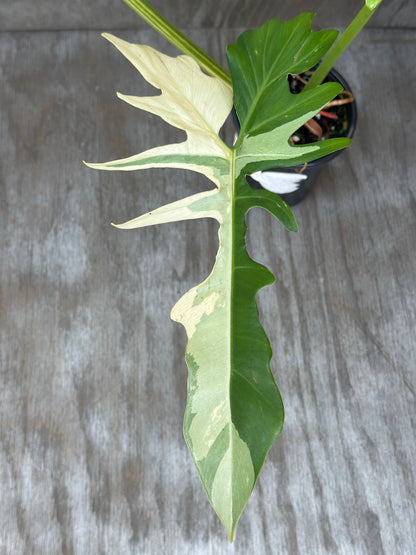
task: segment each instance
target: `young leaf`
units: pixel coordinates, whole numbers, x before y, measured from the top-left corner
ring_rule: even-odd
[[[290,21],[282,22],[277,19],[270,20],[259,29],[247,31],[240,36],[235,44],[227,47],[227,57],[234,86],[234,103],[241,127],[240,135],[248,134],[253,135],[271,130],[293,118],[293,112],[302,113],[317,111],[316,107],[322,97],[324,89],[299,96],[291,94],[288,81],[288,74],[296,74],[306,71],[316,64],[332,44],[337,36],[337,31],[312,31],[310,25],[314,14],[304,13]],[[327,88],[328,98],[332,98],[340,91],[335,84],[329,84]]]
[[[274,167],[292,166],[308,162],[349,145],[351,141],[347,139],[333,139],[294,147],[289,142],[290,136],[311,118],[343,89],[338,83],[327,83],[299,95],[291,94],[287,75],[300,73],[315,65],[326,51],[331,46],[337,35],[336,31],[312,31],[310,25],[313,14],[305,13],[290,21],[282,22],[277,19],[271,20],[257,30],[244,32],[235,44],[228,47],[227,56],[234,86],[234,103],[240,124],[240,133],[235,146],[236,156],[236,172],[248,174]]]
[[[311,35],[310,18],[298,18],[291,23],[281,25],[276,19],[272,26],[251,32],[228,51],[242,131],[234,149],[226,146],[217,134],[231,108],[232,100],[228,87],[217,78],[209,77],[189,57],[170,58],[144,45],[133,45],[111,36],[105,35],[137,68],[148,81],[161,90],[161,95],[152,97],[120,97],[136,106],[154,113],[173,125],[186,131],[186,142],[153,148],[141,154],[103,164],[90,164],[96,168],[110,170],[129,170],[163,166],[189,169],[203,173],[216,184],[216,189],[191,196],[164,206],[119,226],[128,229],[167,222],[202,217],[214,217],[219,223],[219,247],[213,270],[206,280],[186,293],[172,309],[171,317],[184,325],[188,338],[186,360],[189,370],[187,403],[184,420],[184,435],[207,495],[232,540],[236,524],[249,497],[269,448],[281,432],[284,415],[282,400],[270,370],[271,347],[259,320],[256,298],[259,289],[273,282],[273,276],[266,268],[249,257],[245,245],[246,214],[254,206],[260,206],[275,215],[289,230],[297,231],[297,224],[290,209],[279,196],[266,190],[253,190],[246,181],[246,174],[276,165],[286,165],[312,159],[347,145],[347,140],[329,140],[319,144],[294,147],[288,141],[290,134],[319,110],[339,89],[335,86],[321,86],[310,95],[288,96],[285,84],[288,71],[307,69],[329,44],[328,35]],[[282,52],[287,48],[291,53],[290,64],[285,55],[278,55],[278,64],[272,63],[273,51],[269,38],[270,29]],[[278,98],[275,114],[268,100],[269,93],[275,98],[272,83],[288,102],[285,106]],[[243,50],[254,47],[255,61],[250,69],[252,54]],[[314,55],[303,50],[305,44],[312,48]],[[243,99],[242,90],[249,94]]]

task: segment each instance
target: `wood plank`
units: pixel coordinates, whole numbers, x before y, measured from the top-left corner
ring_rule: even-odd
[[[363,5],[362,0],[288,0],[253,2],[253,0],[221,0],[199,3],[184,1],[167,2],[163,0],[152,0],[151,4],[176,26],[182,29],[203,28],[251,28],[259,26],[271,18],[289,19],[304,11],[317,12],[316,25],[322,28],[344,28]],[[76,0],[70,3],[58,3],[54,0],[43,0],[35,3],[29,0],[14,0],[0,3],[0,31],[23,30],[94,29],[106,30],[113,29],[147,29],[146,24],[133,14],[130,8],[121,0],[98,0],[91,2]],[[413,0],[387,1],[385,0],[369,24],[374,27],[416,27],[416,8]]]
[[[158,120],[116,100],[115,90],[138,95],[149,91],[133,69],[95,32],[13,33],[0,35],[0,222],[0,523],[0,552],[8,554],[130,553],[134,554],[317,553],[410,554],[414,551],[415,489],[415,385],[416,350],[415,167],[413,141],[415,76],[413,64],[416,36],[413,31],[366,30],[338,65],[352,86],[359,103],[359,126],[353,146],[323,171],[317,188],[295,211],[301,230],[297,235],[289,234],[263,211],[255,210],[249,216],[249,243],[253,254],[276,274],[276,284],[260,292],[261,317],[274,349],[273,369],[287,408],[284,434],[273,447],[240,523],[233,547],[207,501],[183,441],[181,427],[186,394],[185,339],[183,328],[169,320],[170,309],[182,293],[208,275],[216,253],[216,226],[208,221],[193,221],[128,232],[112,229],[108,222],[126,220],[161,204],[208,187],[202,176],[174,170],[152,170],[135,174],[94,172],[83,166],[80,160],[103,161],[175,139],[177,134]],[[192,34],[219,59],[223,59],[223,46],[236,31],[196,31]],[[164,42],[149,31],[121,33],[122,37],[165,49]]]

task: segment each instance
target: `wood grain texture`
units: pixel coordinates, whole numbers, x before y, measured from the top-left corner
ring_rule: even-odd
[[[316,25],[322,28],[335,27],[344,28],[363,5],[363,0],[278,0],[270,0],[259,2],[252,0],[211,0],[207,2],[152,0],[151,4],[176,26],[183,29],[196,28],[223,28],[238,27],[249,28],[259,26],[272,17],[289,19],[304,11],[317,12]],[[90,3],[80,0],[64,3],[53,0],[43,0],[39,3],[28,0],[14,0],[10,2],[3,0],[0,3],[0,30],[6,31],[15,30],[97,29],[147,29],[146,24],[140,20],[122,0],[96,0]],[[369,24],[374,27],[416,27],[416,10],[414,0],[384,0]]]
[[[276,284],[260,292],[261,317],[274,349],[272,367],[286,406],[286,429],[271,451],[231,546],[207,501],[181,435],[186,392],[185,339],[183,328],[169,320],[170,309],[183,292],[206,277],[212,266],[217,246],[216,224],[203,220],[128,232],[112,229],[108,222],[125,220],[165,203],[210,186],[201,176],[176,170],[148,170],[134,174],[95,172],[81,165],[81,160],[100,161],[123,156],[175,139],[177,131],[115,99],[115,91],[140,95],[149,90],[133,69],[96,32],[4,33],[0,35],[0,392],[0,554],[248,554],[410,554],[414,553],[415,479],[416,258],[413,251],[416,240],[416,169],[413,144],[416,34],[412,31],[366,30],[338,64],[352,86],[359,103],[359,126],[353,146],[323,171],[317,188],[295,211],[301,231],[290,235],[264,211],[255,209],[249,216],[249,245],[254,258],[266,264],[276,275]],[[193,37],[223,61],[223,47],[236,31],[195,31]],[[150,30],[120,36],[170,51]],[[372,64],[358,64],[362,56]]]

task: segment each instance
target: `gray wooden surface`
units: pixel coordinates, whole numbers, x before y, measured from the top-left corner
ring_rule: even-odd
[[[109,227],[110,221],[120,221],[209,186],[201,176],[176,170],[148,170],[138,173],[102,173],[85,168],[80,160],[100,161],[128,155],[175,138],[176,131],[114,98],[116,90],[139,95],[148,90],[134,70],[95,32],[0,33],[0,553],[9,555],[102,554],[337,554],[412,555],[415,551],[415,496],[416,243],[414,109],[416,36],[414,30],[366,30],[338,65],[358,96],[359,125],[353,146],[325,170],[313,194],[294,210],[301,228],[298,235],[288,233],[264,211],[254,210],[249,217],[251,251],[276,274],[276,283],[260,293],[261,316],[274,350],[272,366],[286,405],[286,424],[282,436],[272,448],[231,546],[207,501],[181,435],[186,386],[185,330],[169,320],[169,311],[181,294],[208,275],[216,252],[216,225],[204,220],[126,232]],[[191,35],[218,57],[236,31],[198,30]],[[119,33],[126,38],[172,51],[151,31]]]
[[[206,2],[193,2],[189,0],[153,0],[149,2],[170,21],[180,28],[204,28],[257,27],[272,17],[288,19],[303,11],[317,12],[317,25],[323,27],[345,27],[363,5],[364,0],[263,0],[259,2],[252,0],[210,0]],[[74,0],[70,2],[60,2],[56,0],[12,0],[0,0],[0,30],[99,29],[103,28],[146,29],[146,24],[138,18],[122,0],[96,0],[88,2],[84,0]],[[370,26],[416,27],[416,12],[414,0],[384,0],[371,20]]]

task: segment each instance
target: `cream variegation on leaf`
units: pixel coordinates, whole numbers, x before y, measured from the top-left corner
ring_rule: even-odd
[[[347,145],[347,140],[333,140],[317,145],[294,147],[289,143],[290,134],[338,92],[338,86],[324,85],[295,102],[288,96],[288,109],[278,102],[277,114],[270,115],[266,96],[267,88],[273,80],[281,98],[290,94],[283,84],[294,65],[300,71],[307,69],[323,54],[323,48],[316,47],[314,56],[302,60],[302,44],[307,41],[320,43],[322,35],[312,33],[309,17],[285,24],[273,19],[272,28],[264,26],[248,37],[262,57],[258,66],[250,66],[254,58],[245,52],[246,44],[238,43],[229,49],[228,55],[234,87],[234,100],[228,86],[202,72],[194,60],[185,56],[173,58],[160,53],[148,46],[131,44],[110,35],[105,35],[133,64],[148,82],[160,90],[162,94],[149,97],[118,96],[134,106],[153,113],[186,132],[185,142],[153,148],[137,155],[103,164],[88,164],[94,168],[109,170],[132,170],[156,167],[184,168],[203,173],[216,185],[213,190],[199,193],[156,209],[117,227],[128,229],[181,220],[212,216],[219,222],[219,248],[212,272],[203,282],[190,290],[173,307],[171,317],[185,326],[188,341],[185,358],[189,369],[187,403],[184,420],[184,435],[209,500],[225,526],[231,541],[238,520],[248,500],[268,450],[281,431],[283,423],[283,404],[270,369],[271,347],[259,320],[256,298],[259,288],[273,282],[274,278],[267,269],[250,258],[245,246],[246,214],[252,206],[260,206],[272,213],[290,230],[297,231],[297,226],[289,207],[275,194],[266,190],[253,190],[246,182],[245,175],[279,165],[287,166],[302,161],[311,160]],[[218,133],[232,107],[234,101],[241,124],[241,135],[233,148],[223,143]],[[297,56],[288,60],[272,50],[277,35],[279,49],[287,36],[291,40],[290,47]],[[290,24],[301,31],[298,42],[292,37]],[[248,96],[243,99],[239,96],[245,87]],[[332,43],[333,37],[328,37],[325,47]],[[256,116],[256,108],[261,108],[262,114]]]

